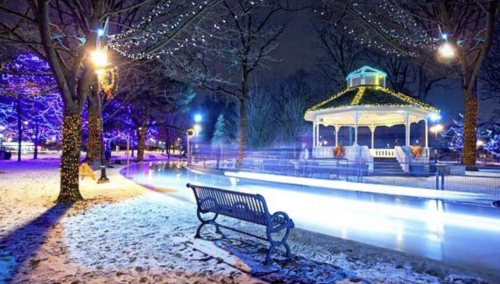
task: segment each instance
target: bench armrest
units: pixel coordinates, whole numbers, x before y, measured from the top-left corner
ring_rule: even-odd
[[[270,220],[270,224],[268,225],[274,232],[280,231],[286,228],[294,228],[294,223],[292,219],[290,219],[287,213],[280,211],[278,211],[271,215]],[[274,224],[280,224],[276,227],[274,227]]]

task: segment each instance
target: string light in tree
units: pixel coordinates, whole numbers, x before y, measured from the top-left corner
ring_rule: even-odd
[[[184,48],[195,47],[199,45],[205,45],[208,38],[213,36],[212,31],[220,29],[220,22],[212,22],[212,17],[203,17],[203,14],[222,1],[219,0],[206,0],[202,1],[168,1],[161,5],[155,6],[148,15],[143,17],[139,23],[121,33],[108,36],[108,45],[113,49],[123,56],[132,59],[157,59],[163,56],[172,56],[180,50]]]

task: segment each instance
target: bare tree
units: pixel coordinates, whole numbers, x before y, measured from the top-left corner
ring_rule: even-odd
[[[314,94],[317,94],[315,87],[316,82],[313,83],[313,79],[311,75],[302,70],[296,71],[296,73],[276,84],[278,91],[278,93],[272,95],[276,103],[277,107],[276,118],[276,128],[278,131],[281,142],[288,144],[298,143],[302,135],[306,134],[307,128],[307,124],[304,119],[303,115],[308,107],[312,106],[315,102]]]
[[[492,48],[490,53],[485,61],[480,78],[480,82],[482,83],[481,99],[490,101],[495,101],[500,102],[500,40],[500,29],[497,28],[494,39],[492,44]],[[497,107],[497,112],[500,112],[500,107]],[[495,116],[498,117],[498,113],[495,113]]]
[[[271,53],[277,45],[277,41],[283,32],[285,27],[280,21],[284,8],[278,0],[255,1],[237,0],[227,0],[222,2],[225,9],[221,11],[224,23],[221,27],[222,31],[217,42],[217,60],[220,64],[205,62],[204,69],[209,70],[215,68],[225,68],[228,75],[225,79],[226,85],[205,81],[204,87],[219,94],[230,96],[239,103],[239,146],[236,166],[239,170],[243,163],[245,144],[247,140],[247,103],[250,98],[250,77],[259,70],[266,67],[272,60]]]
[[[246,137],[248,146],[254,149],[264,148],[270,146],[276,138],[277,130],[275,119],[276,112],[278,109],[273,98],[278,94],[267,91],[265,87],[255,81],[254,81],[249,89],[249,98],[247,104],[247,133]]]
[[[329,91],[338,91],[347,88],[347,83],[346,79],[349,73],[356,69],[361,62],[366,59],[366,48],[358,42],[349,37],[343,29],[341,29],[338,23],[326,23],[324,24],[313,24],[311,28],[315,38],[313,45],[314,48],[320,50],[322,56],[318,63],[319,68],[325,76],[327,81],[333,82],[334,86]]]

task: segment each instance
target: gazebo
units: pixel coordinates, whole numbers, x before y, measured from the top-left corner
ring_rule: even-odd
[[[334,158],[340,156],[336,152],[339,148],[338,134],[341,127],[352,127],[354,134],[352,145],[342,145],[342,155],[351,161],[362,159],[372,163],[374,157],[395,158],[401,163],[403,170],[408,171],[411,159],[410,140],[410,134],[411,124],[425,121],[424,144],[421,148],[421,152],[416,155],[421,162],[429,159],[428,135],[428,117],[440,114],[438,109],[409,96],[386,89],[386,73],[368,66],[365,66],[347,75],[347,89],[308,109],[305,113],[304,120],[313,122],[313,146],[312,157],[317,158]],[[397,125],[405,125],[404,145],[397,145],[392,148],[375,149],[376,128],[382,126],[391,127]],[[332,127],[335,134],[335,145],[329,146],[320,143],[319,134],[320,125],[327,127]],[[371,145],[358,145],[358,129],[362,127],[368,127],[371,133]]]

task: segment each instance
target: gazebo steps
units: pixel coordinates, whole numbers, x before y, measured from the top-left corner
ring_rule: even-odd
[[[408,175],[408,174],[404,172],[396,158],[374,158],[374,166],[372,175],[391,175],[404,176]]]

